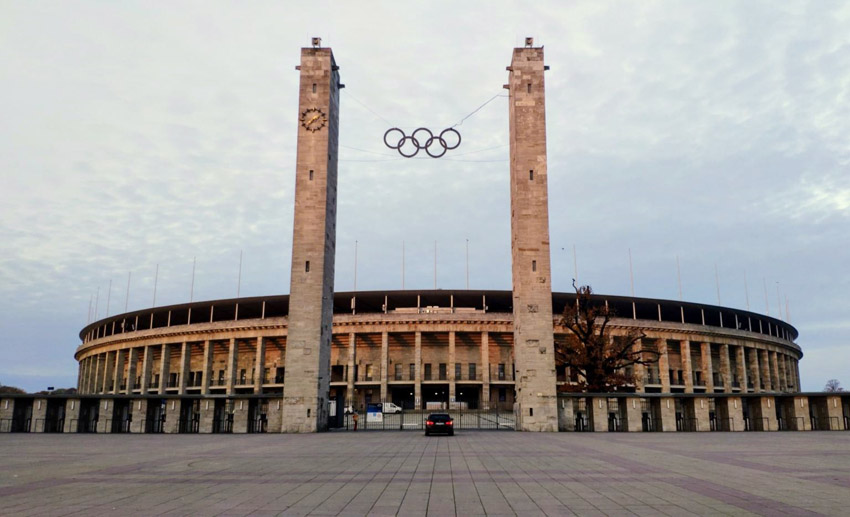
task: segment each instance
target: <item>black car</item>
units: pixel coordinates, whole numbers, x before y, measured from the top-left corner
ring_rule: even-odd
[[[433,434],[446,434],[450,436],[454,435],[453,419],[449,414],[443,413],[433,413],[428,416],[425,427],[425,435],[427,436]]]

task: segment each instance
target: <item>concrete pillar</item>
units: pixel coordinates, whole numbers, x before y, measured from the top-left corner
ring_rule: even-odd
[[[11,432],[11,424],[14,414],[14,409],[15,399],[11,398],[0,398],[0,433],[6,433]],[[68,420],[66,420],[66,428],[68,425]]]
[[[249,418],[249,401],[246,399],[235,399],[233,402],[233,427],[232,431],[234,434],[238,433],[243,434],[248,432]]]
[[[348,360],[347,391],[346,402],[350,405],[354,406],[355,394],[355,376],[356,354],[356,334],[352,331],[349,335],[349,342],[348,349],[349,353]]]
[[[635,391],[639,393],[643,392],[644,390],[646,371],[645,365],[637,363],[633,364]],[[638,358],[642,358],[643,343],[642,339],[638,339],[633,345],[632,349]]]
[[[662,386],[662,393],[670,393],[669,357],[668,352],[667,340],[663,338],[660,339],[658,344],[659,358],[659,374]]]
[[[826,397],[826,411],[829,422],[829,430],[844,430],[843,419],[843,407],[840,395],[830,395]]]
[[[799,367],[799,363],[797,359],[793,360],[794,371],[794,375],[796,390],[798,391],[802,391],[801,383],[800,382]]]
[[[29,431],[33,433],[44,433],[47,405],[47,399],[37,398],[33,400],[32,413]]]
[[[720,370],[724,385],[723,386],[725,393],[732,393],[732,380],[731,365],[729,345],[727,344],[720,344]]]
[[[625,420],[623,423],[625,430],[629,432],[643,432],[641,399],[637,397],[631,397],[619,400],[621,404],[625,404]]]
[[[723,431],[729,431],[740,432],[745,430],[742,402],[741,398],[737,396],[730,396],[728,397],[716,398],[715,405],[718,428]]]
[[[558,418],[554,353],[548,201],[545,110],[544,55],[542,47],[514,48],[509,74],[508,87],[509,91],[511,231],[513,302],[515,381],[518,410],[517,428],[527,431],[557,432]]]
[[[153,360],[152,355],[152,346],[145,346],[143,350],[141,389],[141,394],[147,394],[150,388],[152,367]]]
[[[201,393],[205,395],[209,393],[209,388],[211,383],[212,369],[214,350],[214,345],[209,339],[204,341],[202,382],[201,389]]]
[[[676,432],[676,416],[675,399],[671,397],[664,397],[660,399],[660,421],[661,431],[666,432]]]
[[[608,432],[608,409],[607,398],[603,397],[587,397],[587,408],[592,421],[592,428],[594,432]]]
[[[336,236],[338,142],[339,122],[339,73],[330,48],[301,48],[299,88],[299,121],[297,134],[293,234],[287,340],[285,359],[287,373],[283,409],[283,431],[288,432],[313,432],[325,430],[328,424],[328,410],[327,399],[330,387],[330,358],[333,316],[334,268]]]
[[[184,341],[181,346],[181,356],[179,369],[178,390],[178,394],[182,395],[185,394],[189,379],[191,366],[191,355],[192,345],[189,343]]]
[[[213,432],[213,426],[215,413],[214,412],[214,406],[215,408],[214,400],[207,398],[202,400],[200,406],[199,433],[209,434]]]
[[[131,413],[130,432],[135,433],[145,433],[145,422],[147,410],[147,399],[135,399],[131,401]]]
[[[389,400],[388,393],[388,373],[389,369],[388,348],[388,331],[383,331],[381,335],[381,362],[380,369],[381,367],[380,378],[381,383],[380,386],[380,400],[384,402]]]
[[[684,378],[685,390],[686,393],[693,393],[693,369],[690,342],[686,340],[682,340],[680,343],[680,352]]]
[[[77,426],[80,410],[80,400],[75,398],[70,398],[66,400],[65,407],[65,419],[63,433],[75,433],[78,431]],[[0,421],[5,417],[2,411],[3,402],[0,400]],[[0,428],[0,432],[4,432],[2,428]]]
[[[423,406],[421,393],[422,387],[422,358],[421,335],[421,331],[415,331],[415,374],[416,378],[415,385],[415,407],[417,410],[421,410]]]
[[[575,429],[574,413],[573,408],[573,399],[566,397],[559,397],[558,403],[559,413],[559,431],[574,431]]]
[[[808,397],[800,396],[790,397],[786,403],[785,410],[786,418],[790,419],[787,423],[789,430],[804,431],[811,431],[810,410]]]
[[[700,344],[701,350],[701,368],[707,393],[714,393],[714,370],[712,360],[711,347],[711,343],[705,342]]]
[[[238,344],[235,338],[231,338],[229,343],[228,359],[226,373],[226,393],[229,395],[234,393],[234,389],[236,374],[238,359]]]
[[[482,331],[481,336],[481,359],[482,397],[481,406],[484,410],[489,409],[490,395],[490,382],[489,359],[489,335],[487,331]],[[562,402],[565,399],[561,399]]]
[[[95,358],[94,367],[94,374],[92,380],[90,391],[92,393],[99,393],[102,388],[102,375],[103,367],[102,363],[104,354],[97,354]]]
[[[114,385],[115,353],[115,351],[109,351],[105,355],[103,382],[101,390],[102,393],[108,393],[112,392]]]
[[[159,394],[165,394],[168,386],[168,382],[170,375],[170,365],[171,345],[167,344],[163,344],[161,347],[160,370],[160,379]]]
[[[750,399],[750,405],[753,429],[759,431],[774,431],[778,430],[778,424],[776,416],[775,397],[766,395]]]
[[[773,391],[772,380],[770,369],[770,363],[767,349],[758,349],[760,374],[764,387],[764,391],[768,392]]]
[[[125,393],[130,394],[139,386],[136,386],[137,368],[139,350],[136,348],[130,348],[128,354],[127,383],[127,387]]]
[[[113,376],[113,393],[118,394],[123,391],[121,385],[125,382],[124,373],[127,351],[124,349],[120,349],[116,351],[116,357]]]
[[[761,375],[758,350],[752,347],[747,355],[749,360],[748,364],[750,377],[752,379],[753,389],[755,393],[761,393]]]
[[[455,340],[456,336],[454,331],[450,331],[448,337],[448,369],[449,397],[450,409],[453,409],[456,398],[456,389],[455,366],[456,357],[455,354]]]
[[[779,391],[783,392],[783,393],[788,391],[788,387],[787,383],[785,363],[785,355],[779,351],[775,356],[777,364],[777,371],[779,379]]]
[[[282,400],[279,396],[269,400],[267,416],[267,433],[280,433],[282,426]]]
[[[770,368],[770,372],[771,384],[773,391],[783,391],[781,387],[778,361],[777,356],[777,352],[773,351],[769,351],[768,354]]]
[[[740,386],[741,393],[747,393],[748,385],[749,380],[748,371],[746,360],[746,354],[743,346],[737,345],[735,347],[737,356],[736,365],[739,386]]]
[[[113,407],[114,401],[110,399],[103,399],[99,401],[98,418],[96,426],[96,432],[100,434],[111,433],[112,416],[114,408]]]
[[[693,419],[695,424],[692,430],[702,432],[711,430],[710,416],[709,413],[709,401],[707,397],[696,397],[691,400],[690,409],[688,417]]]
[[[166,400],[165,419],[163,426],[163,433],[171,434],[175,434],[179,433],[181,403],[180,399],[174,398],[170,398]]]
[[[265,367],[265,357],[266,343],[264,337],[258,337],[256,347],[254,383],[254,393],[261,394],[263,390],[262,386]]]

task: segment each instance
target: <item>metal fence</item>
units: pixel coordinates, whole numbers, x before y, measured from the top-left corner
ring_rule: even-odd
[[[453,419],[454,430],[515,430],[516,424],[515,412],[496,409],[479,410],[453,409],[439,412],[449,414]],[[392,414],[386,413],[362,413],[357,415],[356,430],[386,430],[409,431],[421,431],[425,429],[425,422],[428,416],[437,411],[406,410],[399,413]],[[341,430],[355,431],[355,419],[353,414],[345,414],[342,420]]]

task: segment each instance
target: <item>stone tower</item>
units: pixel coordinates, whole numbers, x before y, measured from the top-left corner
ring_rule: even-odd
[[[510,140],[511,230],[515,362],[518,411],[518,429],[526,431],[557,431],[557,402],[554,351],[549,234],[544,73],[544,53],[542,47],[533,47],[530,37],[525,48],[515,48],[509,70]]]
[[[313,432],[326,430],[328,423],[328,403],[333,297],[336,224],[339,91],[340,87],[338,69],[330,48],[321,48],[317,37],[312,48],[303,48],[301,53],[299,99],[294,222],[287,342],[285,356],[286,373],[283,406],[283,432]]]

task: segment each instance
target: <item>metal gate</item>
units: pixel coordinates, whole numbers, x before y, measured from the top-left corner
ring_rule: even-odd
[[[453,426],[455,430],[493,430],[514,431],[516,426],[516,417],[514,411],[494,409],[488,410],[477,410],[460,409],[456,410],[435,411],[407,410],[395,414],[375,412],[358,413],[356,419],[356,430],[368,430],[424,431],[428,415],[435,413],[448,413],[453,419]],[[355,414],[345,414],[343,418],[343,424],[338,430],[355,431]]]

